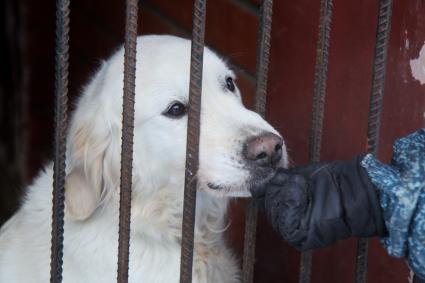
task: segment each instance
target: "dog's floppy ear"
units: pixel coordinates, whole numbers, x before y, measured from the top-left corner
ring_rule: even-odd
[[[84,123],[74,119],[75,127],[71,127],[68,143],[68,173],[65,180],[65,202],[67,211],[72,218],[80,220],[84,220],[92,214],[99,204],[104,183],[103,172],[105,152],[108,145],[108,138],[104,139],[104,136],[97,136],[96,130],[90,127],[90,122]]]
[[[65,187],[65,196],[66,210],[69,215],[74,219],[79,220],[84,220],[88,218],[94,211],[97,207],[100,200],[100,188],[96,187],[93,187],[88,183],[84,173],[79,169],[74,169],[66,176]]]
[[[105,68],[105,64],[85,90],[78,104],[71,123],[67,139],[67,173],[65,181],[65,199],[66,211],[73,219],[82,220],[86,219],[93,213],[100,203],[102,195],[111,185],[112,176],[105,177],[104,170],[108,171],[109,176],[112,171],[110,167],[112,162],[109,157],[113,154],[107,152],[112,142],[112,131],[106,120],[102,103],[102,99],[99,95],[103,87]]]

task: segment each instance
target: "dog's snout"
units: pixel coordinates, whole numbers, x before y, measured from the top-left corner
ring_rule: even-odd
[[[282,157],[282,150],[283,142],[282,138],[275,134],[268,132],[252,138],[248,139],[244,146],[244,157],[251,162],[253,162],[259,166],[266,167],[275,167]]]

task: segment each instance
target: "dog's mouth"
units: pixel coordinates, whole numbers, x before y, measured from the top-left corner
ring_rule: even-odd
[[[230,184],[225,184],[221,182],[207,181],[209,182],[202,183],[204,184],[200,186],[200,189],[208,193],[209,194],[219,197],[249,197],[250,195],[249,191],[246,185],[245,186],[246,182],[241,181],[240,183]]]
[[[225,186],[217,184],[210,182],[207,183],[208,188],[209,188],[215,191],[224,190],[225,188]]]
[[[221,182],[211,181],[205,182],[203,186],[204,190],[214,195],[226,197],[250,197],[251,195],[250,190],[254,187],[265,185],[274,175],[277,169],[267,170],[269,172],[259,172],[250,175],[248,179],[235,182],[231,184],[225,184]]]
[[[261,187],[268,183],[274,176],[278,168],[282,167],[286,168],[288,164],[286,154],[279,163],[272,166],[259,166],[254,163],[248,163],[241,167],[234,166],[235,168],[228,167],[228,170],[224,171],[224,174],[217,173],[212,170],[204,170],[199,176],[198,183],[199,189],[209,194],[221,197],[251,197],[251,190],[256,187]]]

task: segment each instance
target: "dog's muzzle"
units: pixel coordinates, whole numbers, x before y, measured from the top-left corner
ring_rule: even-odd
[[[283,139],[277,135],[269,132],[256,136],[248,139],[244,146],[243,151],[243,155],[247,162],[257,167],[263,167],[276,168],[280,161],[282,157]]]

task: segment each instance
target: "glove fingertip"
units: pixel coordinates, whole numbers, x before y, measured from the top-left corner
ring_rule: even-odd
[[[275,174],[271,180],[271,183],[277,185],[283,185],[288,179],[290,175],[290,170],[283,168],[278,168],[278,169]]]

